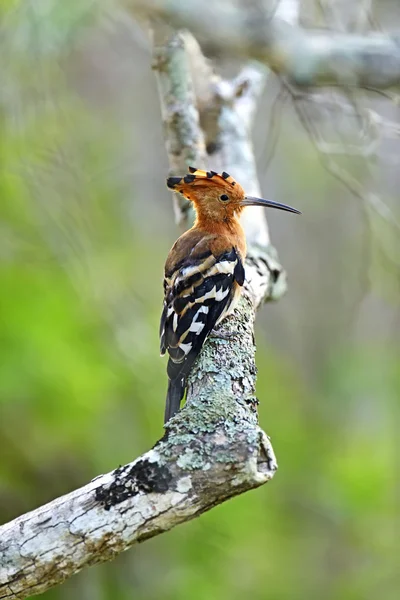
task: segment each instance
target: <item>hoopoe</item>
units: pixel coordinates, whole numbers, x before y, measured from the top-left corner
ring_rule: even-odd
[[[204,171],[189,167],[190,173],[182,177],[169,177],[166,184],[169,188],[181,194],[193,203],[196,214],[194,226],[182,235],[171,248],[165,264],[164,291],[164,302],[160,326],[160,345],[161,355],[168,351],[169,357],[167,372],[169,377],[164,423],[179,411],[181,402],[185,393],[187,376],[207,337],[217,325],[233,311],[240,297],[245,278],[244,262],[246,255],[246,244],[245,233],[238,219],[245,206],[258,206],[271,207],[299,214],[299,211],[287,205],[246,195],[244,189],[227,172]]]

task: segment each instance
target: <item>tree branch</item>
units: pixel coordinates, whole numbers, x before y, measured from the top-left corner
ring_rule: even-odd
[[[20,517],[0,528],[0,599],[16,599],[38,594],[63,581],[86,566],[111,559],[134,544],[159,534],[206,511],[216,505],[238,494],[266,483],[272,478],[277,467],[273,451],[267,436],[257,424],[253,327],[256,299],[250,291],[259,285],[253,280],[233,317],[225,321],[224,328],[234,336],[228,341],[210,338],[190,375],[187,403],[180,413],[168,423],[165,436],[148,452],[135,461],[97,478],[84,487]],[[260,283],[265,279],[254,269]]]
[[[195,95],[194,94],[192,77],[184,37],[181,33],[172,31],[168,26],[158,23],[153,29],[153,69],[155,69],[161,103],[161,108],[167,152],[169,157],[170,167],[170,175],[179,175],[187,170],[187,166],[194,165],[203,169],[206,165],[206,153],[203,133],[200,127]],[[176,193],[174,197],[174,209],[176,221],[179,227],[185,230],[193,219],[192,204]]]
[[[276,466],[274,455],[267,437],[259,428],[254,407],[249,398],[253,390],[255,369],[252,336],[253,312],[248,300],[244,300],[239,311],[240,337],[234,342],[237,359],[227,374],[224,359],[226,354],[220,340],[212,341],[191,379],[193,401],[171,422],[164,437],[154,448],[132,463],[97,478],[83,488],[60,498],[0,528],[0,598],[9,600],[38,594],[59,583],[86,566],[111,559],[134,544],[145,540],[199,515],[220,502],[266,482],[273,476]],[[210,365],[221,368],[221,374],[215,373]],[[202,371],[204,379],[200,383],[197,377]],[[218,403],[213,397],[218,390]],[[250,380],[245,375],[251,370]]]
[[[289,82],[300,86],[335,85],[382,88],[398,86],[400,82],[400,34],[372,33],[365,35],[306,30],[277,16],[272,17],[269,10],[251,10],[252,3],[221,0],[213,3],[212,11],[204,10],[203,0],[126,0],[126,5],[137,14],[161,18],[178,28],[188,28],[193,34],[201,37],[213,51],[226,54],[257,59],[276,72],[287,78]]]

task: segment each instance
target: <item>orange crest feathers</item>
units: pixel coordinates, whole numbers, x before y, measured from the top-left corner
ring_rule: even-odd
[[[180,177],[169,177],[167,180],[167,185],[169,188],[179,192],[184,195],[186,190],[188,190],[187,186],[193,184],[196,188],[200,187],[204,188],[217,186],[224,189],[232,188],[237,185],[238,185],[234,178],[224,171],[220,174],[214,171],[206,171],[194,168],[195,167],[188,167],[189,173],[182,178]]]

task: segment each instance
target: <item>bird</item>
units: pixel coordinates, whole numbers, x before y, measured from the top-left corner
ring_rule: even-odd
[[[167,177],[167,188],[179,193],[193,204],[196,215],[194,225],[179,237],[172,247],[167,257],[164,270],[164,298],[159,331],[161,356],[168,352],[169,358],[167,367],[168,385],[164,418],[164,424],[178,413],[185,393],[187,377],[206,339],[218,324],[233,312],[239,300],[245,279],[246,238],[239,217],[246,206],[270,207],[299,214],[298,210],[290,206],[269,200],[248,196],[241,185],[225,171],[221,173],[188,167],[189,173],[182,177]]]

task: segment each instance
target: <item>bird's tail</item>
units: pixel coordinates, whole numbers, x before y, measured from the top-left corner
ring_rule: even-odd
[[[173,380],[169,379],[166,400],[165,414],[164,419],[165,424],[171,418],[178,412],[180,408],[180,404],[183,398],[185,391],[185,378],[181,377]]]

